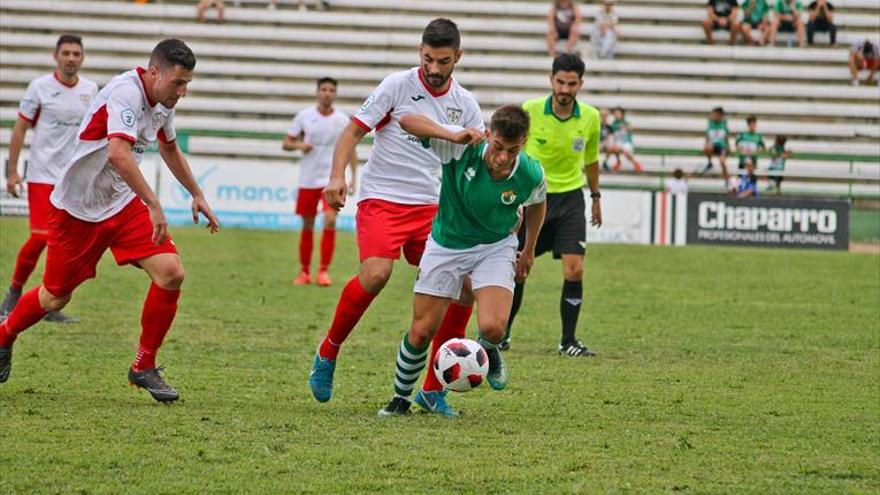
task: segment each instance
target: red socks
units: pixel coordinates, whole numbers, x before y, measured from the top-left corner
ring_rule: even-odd
[[[371,303],[376,296],[367,292],[362,286],[356,275],[346,283],[339,300],[331,326],[319,349],[319,354],[322,358],[335,360],[342,344],[356,325]]]
[[[132,366],[135,371],[140,371],[156,367],[155,359],[157,352],[163,341],[177,312],[177,302],[180,294],[180,290],[166,290],[153,283],[150,288],[144,304],[141,320],[142,330],[138,351],[134,362]]]
[[[301,266],[301,270],[305,273],[310,273],[311,262],[314,240],[314,230],[310,229],[303,229],[300,236],[299,253],[299,257]]]
[[[11,282],[11,288],[20,291],[35,268],[41,254],[47,243],[47,237],[42,234],[33,234],[33,232],[20,249],[17,257]]]
[[[322,233],[321,246],[320,271],[326,271],[330,264],[331,263],[335,247],[336,230],[325,228]]]
[[[439,348],[447,341],[453,338],[464,338],[466,335],[466,328],[473,310],[473,306],[462,306],[453,302],[449,307],[440,326],[432,339],[432,345],[428,363],[429,370],[423,385],[423,391],[428,392],[442,390],[443,386],[437,379],[433,371],[433,365],[436,354]]]
[[[18,334],[40,321],[47,313],[42,307],[39,301],[39,295],[40,285],[24,294],[22,296],[16,306],[3,323],[0,323],[0,347],[7,348],[11,347]]]

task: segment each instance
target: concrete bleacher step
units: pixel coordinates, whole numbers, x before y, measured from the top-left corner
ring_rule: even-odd
[[[299,28],[321,26],[337,29],[380,30],[408,30],[419,32],[432,17],[423,15],[387,14],[380,13],[365,15],[361,12],[294,12],[268,11],[260,9],[231,9],[227,14],[227,23],[224,30],[234,26],[250,28],[247,24],[265,24],[264,28],[276,28],[280,25],[289,28]],[[5,0],[1,6],[8,12],[35,13],[50,13],[54,15],[66,15],[72,19],[78,18],[87,26],[93,25],[96,17],[115,16],[141,19],[162,20],[169,28],[171,24],[193,22],[194,8],[181,5],[153,4],[148,5],[120,4],[112,9],[106,9],[106,2],[88,1],[61,3],[50,0]],[[546,22],[540,18],[532,20],[496,19],[491,22],[474,18],[461,18],[456,20],[464,34],[502,34],[541,37],[546,33]],[[702,29],[695,21],[685,25],[655,24],[630,24],[624,17],[619,27],[621,36],[627,39],[653,39],[695,41],[702,41],[704,37]],[[839,34],[840,42],[847,43],[866,37],[880,38],[880,27],[870,23],[866,26],[842,29]],[[656,12],[644,14],[655,22],[664,22],[663,15],[669,13],[669,9],[660,9]],[[861,20],[864,16],[855,16]]]

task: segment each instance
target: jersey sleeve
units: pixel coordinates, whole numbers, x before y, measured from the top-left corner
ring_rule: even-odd
[[[292,120],[291,124],[287,131],[287,135],[294,138],[298,138],[304,131],[302,124],[302,117],[303,113],[299,112]]]
[[[584,165],[590,165],[598,162],[599,156],[599,145],[601,134],[601,129],[599,121],[599,116],[597,111],[593,111],[593,117],[588,132],[588,139],[584,149]]]
[[[36,81],[31,81],[27,88],[24,96],[20,102],[19,107],[18,115],[28,121],[31,125],[35,125],[39,116],[41,105],[39,94],[37,87]]]
[[[546,198],[547,187],[546,180],[542,172],[541,172],[540,182],[537,186],[533,188],[531,193],[529,197],[522,205],[526,207],[544,202]]]
[[[107,139],[115,137],[124,139],[132,144],[137,143],[137,132],[138,126],[136,109],[140,103],[140,95],[127,88],[119,88],[109,95],[106,106],[107,120]]]
[[[461,158],[467,148],[467,145],[461,145],[445,140],[433,138],[427,141],[427,146],[440,160],[444,165]],[[453,132],[463,131],[463,127],[451,125],[441,126]]]
[[[355,114],[352,119],[359,127],[368,132],[382,124],[384,119],[388,118],[395,105],[396,99],[401,92],[399,86],[399,76],[393,75],[385,78],[373,92],[364,102],[360,108]]]
[[[162,143],[170,143],[176,140],[176,130],[174,124],[174,120],[176,111],[172,109],[167,118],[164,125],[159,131],[157,137]]]

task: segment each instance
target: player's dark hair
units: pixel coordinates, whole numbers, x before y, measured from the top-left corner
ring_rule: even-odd
[[[869,40],[865,40],[864,45],[863,43],[862,51],[865,56],[869,56],[875,54],[877,50],[876,49],[875,45]]]
[[[506,140],[515,140],[527,135],[530,124],[530,119],[528,113],[519,106],[508,104],[497,109],[491,117],[490,126],[492,133],[497,134]]]
[[[436,18],[429,23],[425,28],[422,34],[421,42],[433,48],[441,48],[450,47],[457,51],[460,47],[460,34],[457,26],[452,20],[445,18]]]
[[[712,112],[718,113],[722,115],[725,113],[723,107],[719,107],[712,108]]]
[[[622,114],[621,115],[625,116],[625,111],[622,107],[618,106],[619,107],[614,107],[611,112],[618,111]]]
[[[335,79],[331,77],[323,77],[317,80],[317,87],[320,88],[322,84],[328,83],[332,84],[334,87],[338,87],[338,81]]]
[[[82,38],[79,36],[71,34],[62,34],[58,39],[56,43],[55,52],[57,53],[60,49],[63,44],[75,44],[79,45],[82,50],[83,48]]]
[[[552,65],[551,76],[561,71],[566,72],[576,72],[579,78],[582,78],[585,71],[585,64],[582,59],[578,55],[571,53],[562,53],[554,58]]]
[[[192,51],[183,41],[173,38],[169,38],[158,43],[152,52],[150,60],[150,66],[156,66],[163,69],[174,66],[180,66],[187,70],[193,70],[196,64],[196,58]]]
[[[780,145],[785,145],[785,144],[787,141],[787,136],[785,135],[777,135],[775,139],[776,143],[778,143]]]
[[[682,169],[680,168],[676,168],[673,173],[674,178],[678,179],[682,179],[684,177],[684,173]]]
[[[754,115],[750,115],[746,118],[746,122],[750,124],[753,123],[757,122],[757,117]]]

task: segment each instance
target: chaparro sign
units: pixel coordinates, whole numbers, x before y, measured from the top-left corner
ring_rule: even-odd
[[[687,244],[710,244],[828,249],[849,249],[849,215],[850,205],[848,201],[787,198],[740,199],[724,196],[704,194],[689,194],[687,202]]]

